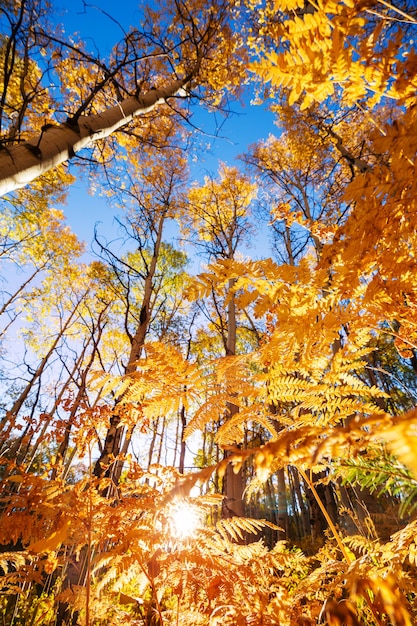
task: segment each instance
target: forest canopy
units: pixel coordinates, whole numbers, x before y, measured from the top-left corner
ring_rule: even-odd
[[[1,263],[0,344],[0,616],[10,626],[190,625],[213,626],[411,626],[417,621],[417,381],[416,160],[417,140],[417,6],[410,0],[171,0],[130,7],[132,26],[128,29],[100,7],[82,3],[92,25],[100,12],[121,36],[105,50],[65,28],[48,0],[0,0],[0,257]],[[213,135],[226,134],[232,111],[243,103],[270,111],[277,132],[259,137],[234,162],[219,161],[211,172],[203,169],[210,136],[198,123],[206,113],[219,121]],[[79,180],[107,202],[116,219],[110,236],[97,225],[86,246],[66,219],[66,199]]]

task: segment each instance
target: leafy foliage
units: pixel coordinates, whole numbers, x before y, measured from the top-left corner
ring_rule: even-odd
[[[79,262],[83,248],[56,207],[73,179],[62,164],[5,200],[0,226],[2,270],[29,275],[3,294],[0,507],[0,613],[4,623],[68,626],[121,623],[144,626],[183,625],[410,626],[417,620],[416,448],[417,294],[415,255],[416,63],[411,43],[417,23],[415,8],[410,2],[331,0],[217,3],[169,2],[162,13],[147,7],[140,28],[130,30],[104,61],[76,41],[63,40],[47,26],[42,0],[0,3],[0,13],[9,34],[0,39],[2,154],[19,171],[32,156],[42,164],[41,140],[50,145],[51,133],[76,134],[115,101],[118,133],[97,137],[90,154],[105,170],[104,194],[124,213],[119,222],[123,236],[121,250],[95,233],[101,261]],[[258,87],[257,99],[268,97],[283,133],[257,143],[244,158],[248,172],[221,163],[218,176],[189,184],[185,147],[191,136],[181,122],[191,117],[185,101],[197,97],[213,112],[242,90],[250,71]],[[196,276],[185,276],[185,253],[164,241],[165,228],[174,226],[204,253],[208,263]],[[247,259],[257,207],[273,233],[273,254]],[[143,124],[123,115],[127,101],[142,106]],[[22,319],[23,350],[17,350],[14,329]],[[45,88],[44,78],[49,71],[61,86]]]

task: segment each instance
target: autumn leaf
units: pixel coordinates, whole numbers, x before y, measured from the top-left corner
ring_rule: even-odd
[[[36,541],[28,546],[28,552],[37,554],[45,552],[53,552],[57,550],[63,542],[67,539],[70,526],[71,522],[68,518],[59,528],[46,538]]]

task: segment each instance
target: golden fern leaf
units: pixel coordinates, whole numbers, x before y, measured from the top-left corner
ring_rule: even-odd
[[[275,530],[283,530],[272,523],[265,520],[259,520],[240,517],[232,517],[234,518],[220,520],[216,525],[216,529],[222,537],[227,539],[229,537],[234,541],[238,542],[244,538],[244,533],[256,534],[266,526]]]
[[[273,439],[276,435],[276,428],[274,424],[274,418],[277,416],[267,415],[267,409],[264,404],[257,403],[248,407],[240,407],[239,412],[228,418],[222,426],[218,430],[215,437],[216,442],[221,446],[229,445],[241,441],[244,430],[248,423],[258,424],[262,426],[267,433],[268,431]]]
[[[353,590],[352,596],[354,599],[363,598],[372,606],[376,615],[380,616],[387,615],[391,622],[399,626],[413,626],[412,618],[409,610],[409,606],[407,600],[399,588],[398,581],[391,573],[387,577],[377,576],[364,577],[357,580]]]
[[[392,453],[398,457],[402,463],[408,467],[417,478],[417,409],[413,409],[408,412],[395,418],[392,424],[381,433],[381,437],[386,441],[388,446]]]

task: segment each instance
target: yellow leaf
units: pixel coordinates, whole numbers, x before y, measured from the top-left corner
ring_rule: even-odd
[[[67,537],[67,532],[70,524],[70,520],[66,520],[62,526],[57,530],[52,533],[48,538],[37,541],[28,547],[28,551],[36,553],[47,552],[55,551],[60,545]]]
[[[412,409],[401,416],[397,417],[397,422],[380,434],[385,440],[391,452],[396,455],[403,464],[405,464],[413,473],[417,477],[417,409]]]
[[[6,478],[8,481],[18,483],[22,482],[23,478],[23,476],[19,475],[11,475]]]

